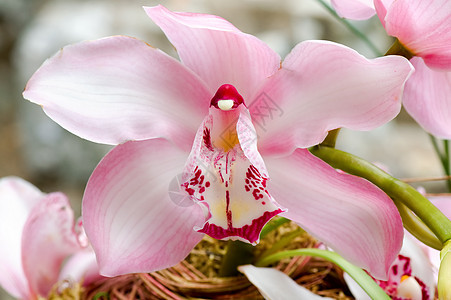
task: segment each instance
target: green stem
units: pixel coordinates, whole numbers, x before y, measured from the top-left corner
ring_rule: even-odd
[[[385,300],[390,300],[390,298],[366,272],[350,263],[334,252],[324,250],[309,248],[292,250],[280,252],[264,258],[255,264],[258,267],[264,267],[280,260],[281,259],[296,256],[311,256],[323,258],[336,264],[351,276],[365,291],[372,299]]]
[[[287,245],[291,243],[293,239],[299,236],[304,230],[300,228],[299,228],[285,236],[282,237],[269,248],[262,253],[257,259],[258,260],[263,258],[267,256],[269,256],[283,248]]]
[[[321,144],[321,145],[334,148],[335,147],[337,138],[341,128],[337,128],[328,132],[328,134],[324,140]]]
[[[236,276],[239,272],[237,268],[238,266],[252,263],[254,259],[254,246],[250,244],[239,241],[233,241],[229,240],[227,246],[226,254],[224,255],[219,272],[219,277],[225,277]]]
[[[443,144],[444,148],[443,153],[438,145],[437,138],[431,134],[429,134],[430,139],[433,147],[442,165],[445,175],[450,176],[451,174],[450,156],[449,145],[449,141],[444,139]],[[448,179],[447,182],[448,191],[450,191],[451,193],[451,179]]]
[[[444,166],[445,175],[449,176],[451,175],[451,171],[450,156],[449,141],[447,140],[445,140],[443,141],[444,145],[444,163],[443,168]],[[451,192],[451,179],[448,179],[447,181],[448,191]]]
[[[339,16],[332,7],[323,0],[316,0],[327,10],[340,22],[345,26],[354,34],[364,42],[373,52],[376,56],[382,56],[383,53],[367,38],[365,34],[364,34],[353,25],[347,20]]]
[[[395,204],[397,207],[403,222],[404,228],[408,231],[420,241],[429,246],[437,250],[442,250],[442,243],[438,239],[434,233],[420,220],[415,214],[402,203],[394,199],[393,199]]]
[[[334,167],[342,170],[348,173],[359,176],[368,180],[380,188],[392,198],[403,203],[419,217],[432,231],[435,234],[442,244],[451,238],[451,221],[436,207],[427,199],[411,186],[391,176],[372,164],[351,154],[338,150],[334,148],[317,146],[310,149],[312,153]]]
[[[410,60],[414,55],[411,51],[406,48],[405,47],[398,39],[395,39],[395,41],[393,44],[385,54],[385,56],[390,55],[397,55],[402,56]]]

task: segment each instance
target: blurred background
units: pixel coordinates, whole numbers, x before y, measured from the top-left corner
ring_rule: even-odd
[[[338,42],[351,47],[367,57],[376,57],[375,53],[360,39],[354,35],[315,0],[175,0],[161,1],[113,0],[0,0],[0,176],[19,176],[29,181],[45,192],[62,191],[70,197],[76,215],[80,215],[80,205],[85,185],[93,169],[110,147],[89,142],[67,132],[47,117],[39,106],[24,100],[21,95],[28,79],[46,59],[68,44],[111,35],[129,35],[140,39],[176,57],[176,53],[157,26],[146,15],[141,7],[162,4],[172,10],[209,13],[222,16],[243,31],[257,36],[268,44],[283,57],[299,42],[310,39],[320,39]],[[343,130],[339,137],[338,147],[371,161],[385,164],[397,178],[436,176],[442,175],[441,167],[427,136],[404,112],[397,119],[378,129],[370,132],[355,132]],[[384,53],[392,43],[376,17],[369,20],[351,23],[361,31]],[[445,187],[444,181],[426,185],[429,191],[443,191]],[[8,299],[6,295],[0,293],[0,299]]]

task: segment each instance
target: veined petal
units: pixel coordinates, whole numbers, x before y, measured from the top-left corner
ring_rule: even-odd
[[[297,149],[292,155],[281,158],[269,158],[265,159],[271,178],[268,188],[279,203],[289,210],[281,215],[300,224],[300,226],[325,243],[348,260],[356,265],[366,269],[374,276],[380,278],[386,278],[390,265],[396,257],[402,244],[403,230],[401,219],[395,206],[389,197],[378,188],[362,178],[339,172],[311,154],[305,149]]]
[[[415,57],[410,60],[415,67],[415,71],[406,84],[403,104],[409,114],[427,131],[440,138],[447,139],[451,139],[451,72],[433,70],[427,67],[421,58]]]
[[[334,8],[339,16],[350,19],[357,20],[364,20],[368,19],[373,16],[376,12],[374,7],[373,0],[331,0],[331,3]]]
[[[199,78],[179,62],[157,49],[151,47],[139,40],[123,36],[116,36],[93,41],[89,41],[67,46],[54,56],[45,62],[29,81],[23,95],[26,99],[43,106],[44,111],[54,120],[69,131],[91,141],[109,144],[116,144],[129,140],[140,140],[158,137],[165,137],[189,149],[198,125],[208,110],[208,102],[211,96]]]
[[[21,254],[22,248],[22,232],[27,219],[32,209],[45,196],[36,187],[21,178],[15,177],[5,177],[0,180],[0,246],[0,285],[10,294],[15,297],[25,299],[30,297],[28,281],[23,270]]]
[[[307,41],[297,45],[287,57],[278,73],[268,80],[261,93],[265,97],[259,96],[249,106],[259,137],[259,148],[263,156],[276,153],[283,154],[291,153],[296,147],[305,148],[320,143],[326,136],[328,131],[337,128],[344,127],[356,130],[370,130],[389,121],[399,113],[401,106],[401,97],[405,82],[413,69],[409,62],[403,57],[391,56],[369,60],[347,47],[330,42],[318,41]],[[260,104],[261,99],[265,100],[265,105]]]
[[[165,33],[171,43],[175,46],[182,62],[196,73],[207,83],[212,94],[223,84],[228,83],[233,85],[238,89],[245,99],[249,99],[260,85],[263,79],[273,74],[280,66],[280,57],[264,43],[255,37],[241,32],[227,21],[217,16],[204,14],[172,12],[160,5],[153,7],[145,7],[146,12],[149,16]]]
[[[398,38],[402,44],[414,54],[423,58],[429,67],[446,70],[451,70],[451,2],[447,0],[431,0],[427,1],[419,0],[398,0],[393,2],[387,11],[385,18],[385,28],[388,34]]]
[[[22,259],[24,271],[28,279],[30,290],[34,293],[45,297],[57,281],[62,263],[67,256],[81,249],[74,228],[74,216],[67,197],[61,193],[51,193],[34,206],[24,226],[22,238]]]
[[[107,276],[113,276],[126,273],[141,272],[148,272],[172,266],[184,259],[193,248],[201,239],[203,235],[194,231],[192,227],[201,225],[205,219],[201,208],[194,204],[180,205],[179,199],[169,198],[170,182],[178,179],[182,171],[186,158],[185,153],[163,138],[143,141],[132,141],[117,146],[104,157],[93,173],[87,185],[83,201],[83,224],[97,257],[101,274]]]
[[[322,297],[313,293],[297,283],[286,274],[274,268],[262,268],[251,265],[244,265],[237,268],[245,274],[249,281],[256,286],[264,297],[269,300],[286,299],[300,299],[319,300],[332,299],[327,297]]]

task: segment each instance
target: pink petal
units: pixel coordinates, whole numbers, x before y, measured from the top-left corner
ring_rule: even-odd
[[[172,12],[160,5],[153,7],[145,7],[146,12],[153,21],[164,31],[171,43],[175,46],[182,62],[200,76],[207,84],[212,94],[222,85],[228,83],[233,85],[238,89],[245,99],[249,99],[260,85],[263,79],[274,73],[280,66],[280,57],[264,43],[252,35],[243,33],[225,20],[217,16],[202,14]]]
[[[30,212],[33,208],[45,196],[36,187],[21,178],[13,177],[5,177],[0,179],[0,275],[0,285],[11,295],[18,298],[27,298],[31,297],[28,285],[28,281],[23,270],[21,257],[22,231]]]
[[[286,274],[274,268],[262,268],[251,265],[244,265],[237,268],[243,273],[244,273],[251,283],[257,287],[262,295],[267,299],[306,299],[310,300],[331,299],[333,298],[322,297],[313,293],[304,287],[298,284]]]
[[[290,153],[297,147],[305,148],[320,143],[331,129],[342,127],[358,130],[370,130],[389,121],[399,113],[401,106],[401,96],[405,82],[412,71],[412,67],[407,60],[401,57],[391,56],[368,60],[351,49],[331,42],[307,41],[297,45],[287,57],[278,73],[269,79],[261,93],[249,106],[259,137],[259,145],[261,154]]]
[[[50,193],[33,208],[24,226],[22,238],[22,259],[24,271],[28,279],[30,288],[35,293],[44,296],[49,292],[53,285],[57,282],[62,263],[67,256],[79,250],[80,248],[74,228],[74,216],[67,197],[61,193]]]
[[[48,115],[66,129],[86,139],[101,143],[116,144],[129,140],[139,140],[158,137],[167,137],[189,149],[196,130],[208,110],[211,95],[197,76],[174,59],[157,49],[151,47],[139,40],[123,36],[116,36],[93,41],[89,41],[65,47],[57,54],[45,62],[29,81],[23,95],[27,99],[42,106]]]
[[[84,286],[86,286],[104,277],[99,274],[99,269],[97,263],[95,254],[91,247],[88,247],[76,253],[69,258],[64,265],[64,266],[60,273],[59,277],[59,281],[68,280],[71,282],[82,282]]]
[[[445,139],[451,139],[451,72],[446,72],[433,70],[427,67],[421,58],[415,57],[410,59],[416,70],[406,84],[403,104],[409,114],[427,131],[438,137]]]
[[[374,6],[376,10],[376,12],[383,26],[385,27],[385,17],[389,8],[394,0],[374,0]]]
[[[385,18],[385,28],[388,34],[397,38],[409,49],[416,55],[422,57],[429,67],[451,70],[451,1],[447,0],[431,0],[427,1],[421,0],[398,0],[393,2],[388,9]]]
[[[354,264],[366,269],[378,278],[385,278],[391,264],[396,257],[402,244],[403,230],[402,224],[398,211],[389,197],[375,186],[363,179],[337,171],[304,149],[297,149],[291,156],[280,158],[269,158],[265,160],[271,177],[268,188],[278,203],[289,210],[281,215],[294,221]]]
[[[192,227],[201,225],[205,219],[200,207],[191,202],[177,202],[181,199],[168,197],[172,187],[180,188],[179,180],[187,155],[165,139],[154,139],[143,141],[129,142],[119,145],[104,157],[93,173],[87,185],[83,201],[83,224],[97,257],[101,274],[107,276],[113,276],[126,273],[141,272],[148,272],[172,266],[185,258],[195,245],[199,242],[203,235],[194,231]]]
[[[334,8],[339,16],[350,19],[357,20],[364,20],[368,19],[373,16],[376,12],[374,7],[373,0],[331,0],[331,3]]]

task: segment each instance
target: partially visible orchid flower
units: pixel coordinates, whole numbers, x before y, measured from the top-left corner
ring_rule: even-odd
[[[387,280],[375,280],[393,300],[434,300],[436,282],[433,270],[433,266],[424,248],[411,236],[406,234],[404,238],[403,246],[398,256],[390,268],[389,276]],[[352,293],[357,300],[369,300],[371,299],[355,281],[345,273],[345,279]]]
[[[257,244],[262,227],[274,216],[280,214],[298,223],[305,229],[351,261],[383,278],[401,246],[403,232],[400,217],[394,204],[382,191],[363,179],[339,172],[309,153],[307,148],[322,142],[329,130],[341,127],[368,131],[391,120],[400,110],[402,89],[413,68],[405,58],[395,56],[369,60],[345,46],[323,41],[309,41],[298,44],[282,63],[279,56],[254,36],[242,32],[224,19],[211,15],[172,12],[161,6],[144,8],[148,15],[163,30],[178,52],[181,62],[134,38],[116,36],[69,46],[44,63],[27,84],[23,97],[41,105],[49,116],[69,131],[95,142],[117,145],[99,164],[88,182],[83,201],[83,218],[86,232],[96,253],[102,274],[110,276],[133,272],[148,272],[169,267],[181,261],[206,234],[218,239],[231,239]],[[168,186],[178,180],[177,191],[187,199],[175,201],[168,193]]]
[[[332,4],[340,16],[352,19],[366,19],[377,11],[378,16],[387,33],[396,38],[413,57],[411,61],[416,71],[407,82],[403,103],[408,113],[427,131],[440,138],[451,139],[451,125],[449,121],[451,116],[451,0],[373,0],[336,0],[332,0]]]
[[[95,274],[97,269],[97,277],[93,276],[91,279],[99,277],[97,263],[86,265],[84,271],[77,274],[68,272],[61,276],[60,271],[64,260],[75,254],[86,251],[82,246],[79,239],[83,236],[80,225],[74,228],[74,217],[67,198],[64,194],[60,193],[45,194],[29,183],[22,179],[15,177],[0,178],[0,285],[12,296],[23,299],[36,299],[40,296],[45,297],[59,280],[80,281],[88,270],[90,274]],[[93,258],[93,250],[89,255]]]

